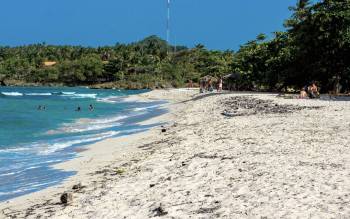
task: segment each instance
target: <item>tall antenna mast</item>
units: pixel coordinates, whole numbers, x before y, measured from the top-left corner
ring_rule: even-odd
[[[169,46],[170,40],[170,0],[167,0],[167,32],[166,30],[167,34],[166,39]]]

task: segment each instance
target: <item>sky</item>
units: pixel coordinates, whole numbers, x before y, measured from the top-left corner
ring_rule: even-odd
[[[13,46],[42,43],[57,45],[71,45],[96,46],[114,45],[118,43],[128,43],[137,41],[151,35],[157,35],[166,40],[166,19],[167,15],[166,4],[167,0],[6,0],[0,2],[0,46]],[[275,31],[283,30],[283,23],[291,14],[287,7],[295,5],[297,0],[171,0],[170,43],[192,47],[199,43],[205,45],[208,49],[223,50],[229,49],[237,50],[239,46],[256,37],[260,33],[270,34]]]

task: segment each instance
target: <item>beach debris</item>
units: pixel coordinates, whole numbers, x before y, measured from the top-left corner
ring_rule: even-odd
[[[161,131],[163,133],[165,133],[167,131],[166,128],[162,128]]]
[[[168,214],[168,212],[166,212],[164,208],[160,205],[160,206],[152,210],[152,214],[153,212],[155,217],[159,217],[164,216]]]
[[[154,184],[151,184],[149,185],[151,189],[153,187],[156,185]]]
[[[282,114],[291,113],[305,109],[317,109],[322,108],[318,106],[308,107],[304,106],[288,105],[281,105],[276,103],[271,100],[263,100],[246,96],[235,96],[227,99],[221,102],[225,108],[221,114],[227,117],[247,116],[259,114]]]
[[[80,183],[79,183],[75,185],[73,185],[72,189],[75,190],[80,190],[86,187],[84,186]]]
[[[115,170],[115,174],[119,175],[123,175],[121,174],[125,173],[125,169],[120,168],[116,168]]]
[[[208,208],[203,207],[197,210],[196,213],[199,214],[208,214],[213,213],[220,208],[220,206],[216,206],[214,207],[206,207]]]
[[[61,202],[61,203],[66,205],[72,203],[73,201],[73,197],[72,193],[70,193],[66,192],[62,194],[60,198]]]
[[[108,169],[102,169],[104,170],[99,170],[95,171],[95,174],[104,174],[105,175],[109,172],[111,171]]]

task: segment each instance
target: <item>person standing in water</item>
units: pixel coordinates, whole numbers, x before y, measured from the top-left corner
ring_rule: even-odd
[[[78,106],[75,111],[81,111],[81,107],[79,106]]]
[[[93,105],[91,103],[89,106],[89,111],[93,111],[94,109]]]

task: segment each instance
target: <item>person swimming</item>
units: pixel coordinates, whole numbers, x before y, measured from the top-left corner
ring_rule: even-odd
[[[43,105],[38,105],[37,110],[41,111],[42,110],[46,110],[46,106],[45,105],[41,106]]]
[[[89,106],[89,111],[93,111],[94,109],[93,105],[91,103]]]
[[[75,111],[81,111],[81,107],[79,106],[78,106]]]

